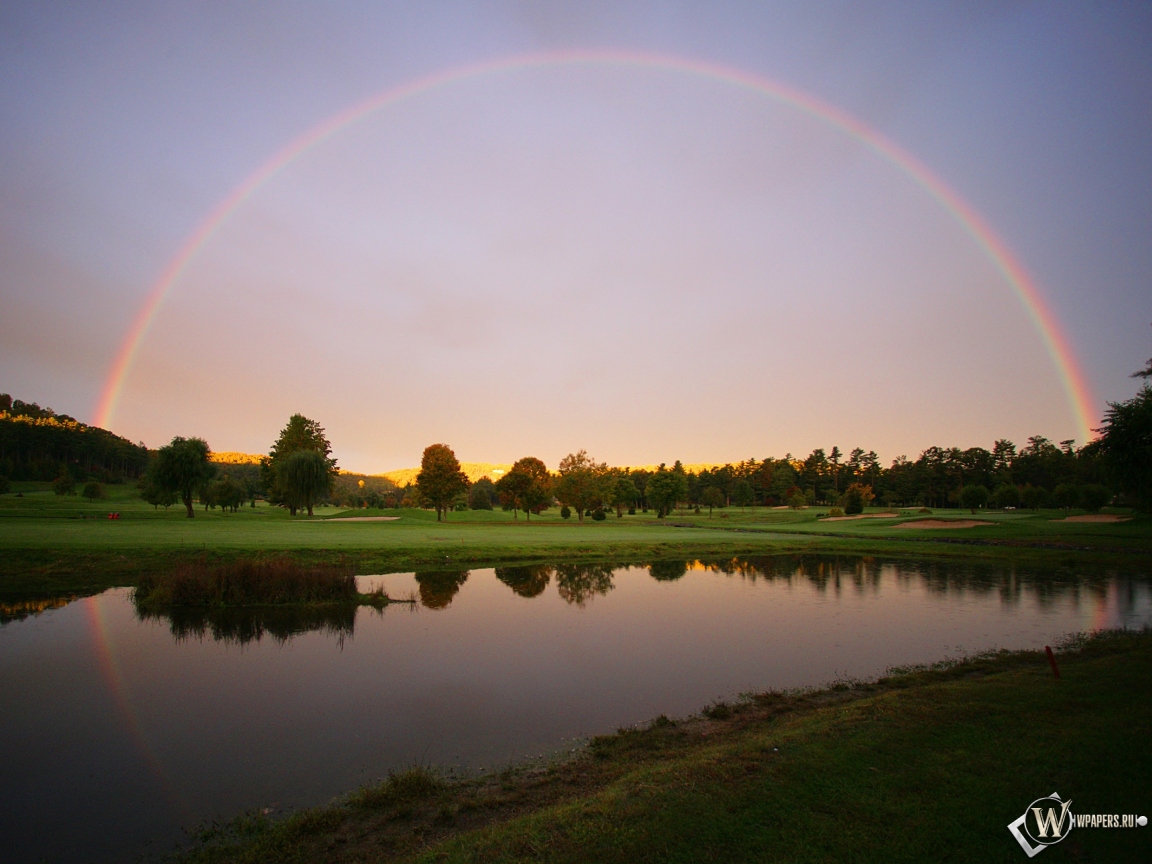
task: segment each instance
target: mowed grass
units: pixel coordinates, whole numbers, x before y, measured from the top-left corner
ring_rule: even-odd
[[[818,693],[760,693],[734,705],[712,705],[702,716],[679,721],[660,718],[647,726],[595,739],[577,756],[542,768],[529,766],[486,779],[449,782],[421,768],[406,772],[335,804],[278,820],[245,816],[187,855],[191,862],[599,862],[820,862],[1023,861],[1025,856],[1006,828],[1035,799],[1058,791],[1078,813],[1150,814],[1152,797],[1146,780],[1152,768],[1152,705],[1146,685],[1152,675],[1152,633],[1107,634],[1059,657],[1062,679],[1055,680],[1042,652],[1001,653],[942,668],[901,673],[871,684],[841,685]],[[1152,861],[1152,829],[1081,829],[1043,854],[1045,861]]]
[[[674,513],[664,521],[644,512],[618,519],[613,512],[603,521],[561,519],[556,508],[530,520],[500,510],[454,512],[438,523],[433,512],[415,509],[346,511],[323,506],[311,520],[265,504],[231,513],[197,507],[195,519],[187,519],[181,506],[158,510],[139,499],[133,486],[107,486],[108,499],[91,502],[79,497],[54,495],[47,485],[23,483],[0,499],[0,598],[43,593],[85,592],[134,583],[140,574],[168,566],[175,558],[204,555],[225,559],[288,553],[310,561],[348,560],[360,573],[434,566],[462,566],[580,558],[622,562],[705,555],[810,552],[997,557],[1022,554],[1048,556],[1087,551],[1127,564],[1152,553],[1152,518],[1137,514],[1131,521],[1109,524],[1066,523],[1064,512],[980,512],[976,518],[994,523],[988,527],[938,530],[898,529],[899,522],[925,517],[911,509],[902,518],[831,522],[821,519],[827,508],[797,510],[756,508]],[[339,521],[342,516],[399,516],[395,521]],[[932,518],[971,519],[967,511],[935,511]]]

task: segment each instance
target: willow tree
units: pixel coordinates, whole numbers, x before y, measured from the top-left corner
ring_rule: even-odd
[[[284,484],[286,476],[285,467],[288,459],[298,452],[312,452],[318,454],[324,462],[325,478],[322,488],[315,490],[310,501],[314,503],[330,491],[332,483],[337,473],[336,460],[331,457],[331,445],[319,423],[300,414],[293,414],[266,457],[261,461],[261,478],[270,503],[288,508],[293,517],[301,507],[306,507],[311,515],[312,503],[305,505],[295,492],[290,493]],[[305,469],[302,463],[292,470],[297,475]]]
[[[158,488],[177,494],[185,507],[187,518],[194,518],[193,495],[214,475],[215,467],[209,462],[210,450],[206,442],[199,438],[185,438],[177,436],[166,446],[159,449],[154,467],[154,482]]]
[[[327,461],[318,450],[297,450],[278,462],[276,471],[277,485],[293,516],[297,509],[306,509],[308,515],[312,516],[315,502],[329,491],[331,480]]]

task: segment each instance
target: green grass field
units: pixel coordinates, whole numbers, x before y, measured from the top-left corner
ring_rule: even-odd
[[[579,558],[621,562],[704,555],[810,552],[1030,559],[1063,561],[1088,555],[1099,562],[1138,564],[1152,552],[1152,518],[1137,514],[1129,521],[1106,524],[1067,523],[1063,511],[982,511],[975,517],[965,511],[936,511],[931,518],[950,520],[978,519],[992,524],[974,528],[923,530],[896,527],[899,523],[926,517],[910,509],[898,518],[824,522],[825,507],[798,510],[756,508],[676,513],[663,521],[644,513],[596,522],[561,519],[555,508],[529,521],[499,510],[453,512],[445,523],[424,510],[353,511],[319,508],[312,520],[263,504],[234,513],[198,508],[196,518],[187,520],[181,507],[157,510],[139,499],[131,486],[108,486],[108,499],[92,502],[79,497],[56,496],[46,484],[16,483],[0,500],[0,601],[37,595],[90,592],[133,583],[139,574],[170,566],[174,557],[201,556],[219,558],[286,553],[312,560],[346,559],[362,572]],[[345,516],[400,516],[395,521],[369,522],[333,521]]]
[[[508,770],[496,777],[449,782],[425,770],[411,770],[331,805],[278,820],[244,816],[186,856],[189,862],[590,862],[920,862],[929,860],[1011,862],[1028,860],[1006,828],[1035,799],[1056,792],[1073,802],[1073,813],[1149,814],[1152,804],[1146,777],[1152,769],[1152,703],[1146,693],[1152,671],[1152,633],[1108,634],[1059,656],[1062,678],[1056,681],[1042,652],[1006,652],[945,667],[894,675],[880,681],[803,694],[760,693],[736,705],[713,705],[698,718],[667,720],[593,740],[587,749],[559,763]],[[1145,862],[1152,856],[1152,828],[1079,830],[1044,852],[1044,861]]]

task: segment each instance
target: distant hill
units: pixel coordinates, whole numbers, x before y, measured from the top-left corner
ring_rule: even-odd
[[[211,457],[211,461],[218,464],[239,465],[258,465],[265,455],[261,454],[251,454],[239,452],[226,451],[224,452],[212,452]]]
[[[53,480],[66,470],[76,479],[94,477],[105,482],[137,478],[147,466],[148,452],[142,444],[136,444],[104,429],[83,423],[68,415],[13,398],[8,394],[0,394],[0,476],[15,480]]]
[[[681,465],[686,473],[698,473],[702,471],[707,471],[722,467],[725,464],[735,464],[733,463],[691,463]],[[659,467],[659,465],[654,465],[626,466],[628,471],[640,471],[655,472]],[[665,463],[665,468],[671,468],[673,463]]]
[[[511,468],[512,464],[461,462],[461,468],[471,483],[484,477],[496,481]],[[376,475],[390,480],[399,487],[415,482],[416,478],[420,471],[419,467],[401,469]]]

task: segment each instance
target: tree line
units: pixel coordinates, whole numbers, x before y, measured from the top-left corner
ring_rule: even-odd
[[[299,414],[294,414],[255,471],[247,470],[247,466],[228,466],[229,472],[217,478],[218,466],[212,463],[210,446],[202,438],[178,436],[157,451],[140,483],[142,498],[156,506],[168,506],[178,501],[184,505],[188,519],[195,516],[193,505],[196,499],[207,507],[218,506],[235,511],[247,500],[254,505],[257,495],[264,497],[271,503],[289,510],[294,517],[299,511],[313,516],[313,508],[328,497],[338,470],[325,431],[318,423]],[[238,480],[230,475],[234,472],[242,477]]]
[[[608,466],[581,450],[563,457],[554,473],[538,457],[524,456],[496,481],[485,479],[470,483],[452,449],[442,442],[426,447],[415,482],[402,488],[363,489],[339,492],[360,503],[381,507],[417,506],[434,509],[440,521],[454,510],[503,508],[527,519],[559,504],[561,518],[604,520],[611,511],[619,518],[638,509],[664,517],[682,505],[695,508],[828,505],[859,513],[869,504],[947,508],[1076,508],[1096,510],[1111,502],[1147,509],[1152,506],[1152,388],[1146,383],[1132,400],[1109,404],[1098,438],[1079,449],[1071,439],[1057,443],[1037,434],[1020,447],[1006,439],[995,440],[991,448],[928,447],[913,461],[901,455],[885,468],[874,451],[815,448],[807,457],[757,458],[692,472],[679,461],[650,470]],[[181,500],[191,518],[194,497],[233,508],[258,494],[295,515],[331,498],[339,472],[323,427],[315,421],[295,413],[245,485],[226,476],[216,480],[208,446],[202,439],[178,437],[157,452],[141,483],[145,499],[166,505]],[[1152,378],[1152,361],[1133,377]]]
[[[695,472],[686,470],[679,461],[650,470],[607,466],[581,450],[564,457],[553,472],[538,457],[522,457],[499,480],[468,481],[451,447],[440,442],[425,448],[416,482],[405,487],[341,492],[348,501],[381,508],[426,507],[435,510],[439,521],[454,510],[502,508],[527,520],[558,504],[562,518],[603,520],[612,512],[619,518],[639,510],[665,517],[678,507],[713,508],[761,506],[838,506],[852,514],[875,502],[887,506],[1073,508],[1096,510],[1112,501],[1147,507],[1148,464],[1139,470],[1139,456],[1117,446],[1115,429],[1130,435],[1131,404],[1112,406],[1101,438],[1079,449],[1069,440],[1058,444],[1034,435],[1022,449],[1002,438],[990,448],[928,448],[914,461],[900,456],[885,469],[873,453],[856,448],[845,459],[838,447],[814,450],[806,457],[752,459]],[[315,421],[295,414],[258,468],[243,484],[228,476],[218,478],[205,441],[179,438],[159,451],[141,486],[146,500],[164,505],[181,500],[190,516],[194,497],[207,506],[237,507],[260,494],[295,515],[331,498],[338,473],[324,429]],[[1146,386],[1137,400],[1152,417],[1152,392]],[[1144,443],[1146,462],[1152,449]]]

